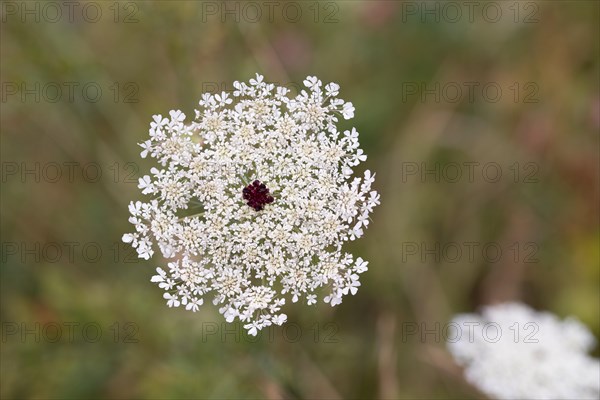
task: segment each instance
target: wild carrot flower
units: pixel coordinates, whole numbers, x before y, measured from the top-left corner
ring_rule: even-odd
[[[271,324],[282,324],[288,318],[281,311],[286,298],[315,305],[319,289],[324,288],[324,301],[333,306],[341,303],[343,295],[355,293],[360,285],[359,274],[367,270],[367,262],[343,251],[343,243],[362,236],[372,210],[379,202],[379,194],[370,188],[375,176],[368,169],[362,178],[353,177],[353,169],[367,158],[359,147],[358,134],[354,128],[340,133],[337,128],[338,116],[349,119],[355,114],[353,104],[338,98],[339,86],[333,82],[325,86],[315,77],[309,77],[303,82],[307,89],[292,98],[286,88],[267,83],[258,75],[248,83],[234,82],[234,93],[203,94],[193,120],[189,122],[180,110],[170,111],[169,116],[155,115],[150,126],[150,138],[142,144],[141,157],[153,157],[158,165],[138,181],[142,193],[150,196],[150,200],[131,202],[129,208],[135,232],[123,235],[123,240],[135,247],[140,258],[150,259],[157,247],[168,262],[152,279],[162,289],[168,306],[197,311],[206,296],[210,296],[228,322],[239,318],[251,335]]]
[[[483,308],[482,315],[466,314],[457,315],[449,326],[454,328],[448,334],[448,347],[458,364],[464,366],[466,379],[492,398],[505,399],[598,399],[600,395],[600,362],[586,354],[595,346],[595,340],[589,329],[572,317],[562,320],[549,312],[538,312],[521,303],[506,303]]]

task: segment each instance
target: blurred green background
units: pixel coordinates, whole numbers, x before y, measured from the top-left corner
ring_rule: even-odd
[[[163,1],[141,2],[5,2],[1,10],[1,222],[1,398],[241,398],[483,398],[464,379],[444,347],[442,329],[454,314],[498,301],[519,300],[562,316],[575,315],[600,337],[599,270],[599,134],[600,124],[599,3],[595,1],[484,2],[466,3],[380,1],[226,2]],[[356,119],[343,122],[343,128],[357,127],[382,201],[364,238],[346,248],[371,262],[358,294],[337,307],[287,305],[288,326],[264,331],[258,339],[248,338],[239,325],[227,325],[209,301],[198,314],[166,307],[159,289],[149,281],[161,258],[139,262],[119,238],[129,230],[127,203],[141,197],[136,182],[153,164],[140,158],[137,143],[145,140],[151,115],[180,108],[190,115],[203,91],[231,90],[233,80],[247,80],[257,73],[294,89],[307,74],[342,85],[341,97],[355,103]]]

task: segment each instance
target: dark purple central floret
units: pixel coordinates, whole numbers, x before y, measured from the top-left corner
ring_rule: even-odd
[[[262,184],[259,180],[255,180],[254,182],[243,189],[243,199],[248,201],[246,204],[254,209],[254,210],[259,211],[263,209],[265,204],[272,203],[275,199],[269,194],[269,190],[263,182]]]

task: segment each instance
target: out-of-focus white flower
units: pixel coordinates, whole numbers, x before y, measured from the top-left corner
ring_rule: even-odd
[[[507,303],[484,307],[481,314],[458,314],[449,325],[447,345],[458,364],[465,367],[465,376],[467,380],[492,398],[503,399],[598,399],[600,395],[600,364],[598,359],[591,358],[586,354],[595,346],[595,339],[588,329],[576,319],[568,318],[562,321],[553,314],[546,312],[538,312],[521,303]]]
[[[164,297],[169,307],[185,306],[186,310],[197,311],[206,295],[213,295],[213,301],[228,322],[239,318],[251,335],[267,326],[284,324],[287,316],[280,311],[287,297],[296,302],[303,297],[309,306],[316,303],[318,289],[326,288],[324,300],[332,306],[341,303],[343,295],[356,293],[360,285],[359,274],[367,270],[367,262],[342,251],[345,242],[362,236],[374,207],[379,203],[379,194],[370,188],[375,176],[367,170],[363,178],[353,177],[353,169],[367,158],[360,147],[357,130],[339,132],[337,128],[338,117],[352,118],[355,110],[351,103],[338,98],[339,85],[331,83],[324,87],[318,78],[308,76],[304,82],[306,89],[294,97],[288,97],[288,90],[265,82],[259,74],[248,83],[235,82],[233,94],[203,94],[193,121],[186,123],[186,116],[178,110],[171,111],[168,118],[156,114],[150,125],[150,139],[140,144],[142,157],[150,156],[157,161],[157,166],[139,180],[139,189],[152,197],[148,202],[131,202],[129,220],[135,227],[135,232],[123,235],[123,241],[132,244],[141,258],[150,259],[156,245],[165,258],[171,259],[166,270],[159,268],[152,280],[166,291]]]

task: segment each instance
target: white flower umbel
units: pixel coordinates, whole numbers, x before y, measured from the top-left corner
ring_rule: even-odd
[[[595,346],[595,339],[588,329],[576,319],[568,318],[562,321],[553,314],[546,312],[538,312],[521,303],[506,303],[483,308],[481,315],[473,314],[462,314],[455,317],[450,325],[448,336],[448,347],[458,364],[465,367],[465,376],[468,381],[492,398],[503,399],[598,399],[600,395],[600,364],[598,359],[591,358],[586,354]]]
[[[170,262],[151,279],[165,290],[164,297],[169,307],[182,307],[195,312],[209,295],[229,323],[239,318],[251,335],[271,324],[282,324],[287,318],[281,311],[287,296],[294,302],[301,300],[310,305],[316,303],[318,288],[325,288],[324,301],[333,306],[341,303],[344,294],[355,294],[360,285],[359,274],[367,270],[367,262],[342,251],[343,242],[361,237],[369,222],[369,215],[379,202],[379,194],[370,188],[375,176],[368,169],[362,178],[352,177],[353,169],[367,158],[359,147],[358,134],[354,128],[340,133],[337,128],[338,116],[349,119],[355,114],[352,104],[338,98],[339,85],[332,83],[325,86],[315,77],[309,77],[303,82],[307,89],[290,98],[288,89],[264,82],[259,74],[248,83],[234,82],[234,94],[203,94],[193,121],[189,122],[180,110],[170,111],[168,118],[156,114],[150,126],[150,139],[141,144],[141,156],[155,158],[158,165],[139,181],[139,188],[152,198],[145,202],[131,202],[129,208],[135,232],[123,235],[123,240],[135,247],[140,258],[149,259],[157,247]]]

